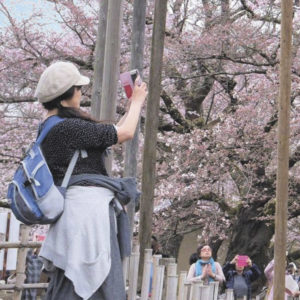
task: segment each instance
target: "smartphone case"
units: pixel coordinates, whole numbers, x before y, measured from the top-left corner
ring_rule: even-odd
[[[243,267],[247,266],[247,264],[248,256],[240,255],[239,255],[237,260],[237,264],[239,267]]]
[[[120,80],[123,87],[125,91],[126,95],[128,99],[132,96],[134,85],[130,72],[125,72],[121,74],[120,75]]]

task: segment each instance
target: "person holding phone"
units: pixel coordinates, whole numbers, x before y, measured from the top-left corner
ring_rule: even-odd
[[[291,274],[288,273],[288,269],[286,270],[285,279],[285,292],[284,299],[287,300],[289,296],[295,297],[300,296],[299,288],[297,283],[294,279]],[[268,282],[268,289],[266,297],[266,300],[276,300],[274,299],[273,298],[273,289],[274,269],[275,263],[273,258],[266,267],[264,271],[266,277]]]
[[[212,258],[212,248],[208,245],[198,246],[197,250],[198,260],[191,265],[186,279],[193,282],[202,280],[204,283],[208,283],[214,281],[224,282],[225,278],[222,269],[221,265]]]
[[[242,256],[236,255],[231,262],[226,263],[223,268],[223,270],[226,280],[225,284],[227,289],[234,289],[234,295],[235,299],[244,298],[242,297],[247,296],[247,300],[251,300],[251,283],[257,279],[261,276],[261,272],[257,266],[253,263],[249,257]]]
[[[79,300],[83,299],[94,300],[126,300],[121,258],[128,255],[130,251],[130,231],[129,226],[121,226],[120,216],[127,217],[124,207],[129,201],[135,201],[138,196],[135,180],[109,177],[104,163],[104,156],[107,148],[117,143],[122,143],[133,138],[139,120],[139,116],[147,94],[147,85],[143,81],[140,85],[135,84],[127,112],[124,116],[116,125],[95,120],[87,113],[80,109],[81,93],[81,87],[89,84],[89,78],[82,75],[73,63],[60,61],[52,64],[44,70],[40,78],[36,89],[35,96],[45,109],[46,113],[45,119],[41,125],[43,127],[49,118],[64,118],[51,129],[41,145],[44,156],[51,171],[56,185],[60,185],[69,164],[76,150],[80,152],[66,192],[63,214],[55,223],[51,225],[39,254],[43,258],[45,269],[51,280],[44,300]],[[127,247],[122,247],[125,240]]]

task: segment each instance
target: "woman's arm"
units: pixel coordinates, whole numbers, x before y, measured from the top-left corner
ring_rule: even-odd
[[[126,107],[126,112],[121,118],[116,125],[118,127],[120,127],[124,122],[127,117],[129,109],[130,109],[131,102],[129,99]]]
[[[218,262],[215,262],[216,269],[215,280],[221,282],[225,281],[225,277],[221,266]]]
[[[251,281],[255,281],[257,279],[261,276],[261,272],[257,266],[253,263],[250,268],[248,272],[249,272],[250,278]]]
[[[271,282],[273,279],[274,262],[274,258],[267,266],[264,271],[266,277],[269,282]]]
[[[196,272],[195,263],[191,265],[187,276],[187,280],[190,281],[203,280],[203,275],[201,276],[202,275],[198,276],[195,276]]]
[[[118,142],[121,143],[133,138],[139,119],[141,109],[147,95],[147,88],[146,83],[143,82],[141,85],[135,84],[132,97],[131,98],[131,104],[128,111],[127,115],[123,118],[121,120],[121,125],[118,124],[116,127],[117,128]]]

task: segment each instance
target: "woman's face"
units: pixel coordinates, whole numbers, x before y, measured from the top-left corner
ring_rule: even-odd
[[[200,255],[201,259],[207,260],[211,258],[212,254],[212,252],[210,246],[206,245],[200,250]]]
[[[80,104],[82,93],[80,88],[75,87],[74,92],[74,94],[72,98],[68,100],[65,100],[61,101],[61,104],[65,107],[67,107],[80,108]]]

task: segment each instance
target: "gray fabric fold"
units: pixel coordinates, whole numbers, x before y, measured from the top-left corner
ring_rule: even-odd
[[[109,189],[115,193],[115,197],[119,200],[122,205],[127,205],[131,201],[138,202],[140,196],[140,192],[136,189],[136,179],[132,177],[120,178],[114,178],[103,175],[97,174],[82,174],[78,175],[72,175],[69,182],[69,186],[74,185],[80,185],[80,182],[84,181],[84,182],[88,181],[92,184]]]

